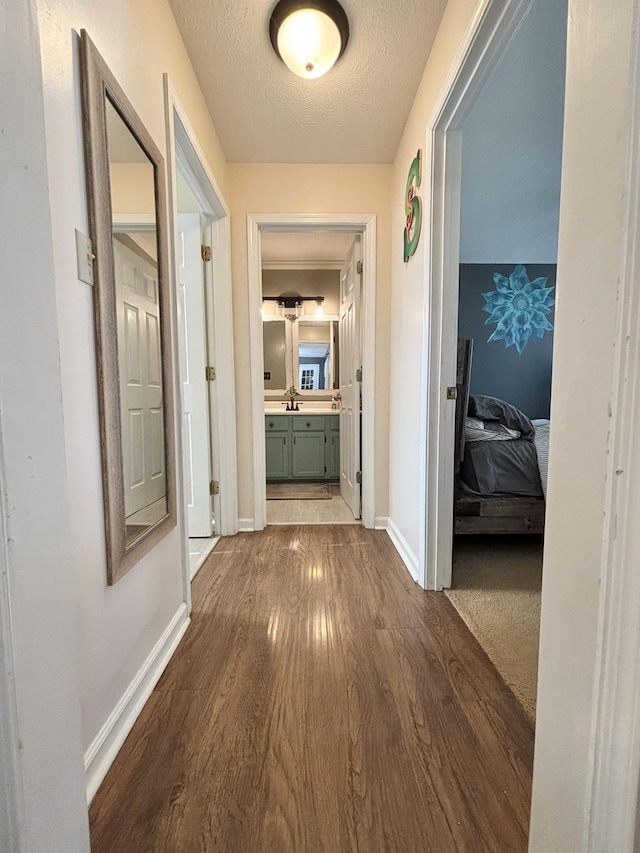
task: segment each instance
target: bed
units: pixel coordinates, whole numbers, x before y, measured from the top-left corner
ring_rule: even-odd
[[[506,533],[543,533],[544,527],[549,421],[532,421],[508,402],[493,397],[469,394],[473,341],[461,337],[458,342],[456,417],[454,533],[459,534]]]

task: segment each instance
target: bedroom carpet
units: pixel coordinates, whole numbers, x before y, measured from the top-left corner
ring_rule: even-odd
[[[542,569],[542,536],[470,536],[456,538],[453,557],[453,588],[445,592],[518,700],[531,720],[535,720]]]
[[[266,490],[266,494],[267,500],[330,500],[332,496],[331,483],[267,483]]]

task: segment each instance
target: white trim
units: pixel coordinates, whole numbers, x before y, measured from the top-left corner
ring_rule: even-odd
[[[418,557],[413,552],[406,540],[392,519],[388,518],[386,529],[388,535],[414,581],[419,582],[419,568]]]
[[[254,532],[257,530],[254,519],[250,518],[245,519],[241,517],[238,521],[238,532]]]
[[[113,710],[85,753],[84,762],[87,785],[87,802],[90,803],[148,699],[175,651],[190,622],[186,603],[183,602]]]
[[[421,467],[419,553],[418,581],[426,588],[439,590],[451,585],[454,474],[452,462],[453,456],[455,407],[453,402],[446,402],[446,386],[455,384],[460,217],[461,127],[484,83],[500,59],[534,0],[481,0],[465,36],[426,127],[425,162],[429,183],[425,190],[425,221],[431,225],[425,248],[423,370],[420,392],[421,440],[419,459]]]
[[[591,740],[593,767],[587,852],[594,853],[607,850],[629,853],[637,849],[636,842],[640,765],[640,665],[638,659],[640,644],[640,575],[638,568],[640,537],[637,521],[640,514],[640,341],[640,247],[636,238],[640,227],[640,168],[636,160],[640,138],[640,93],[636,90],[631,105],[632,124],[630,136],[628,172],[629,202],[627,211],[626,256],[620,280],[616,341],[620,342],[616,354],[615,377],[611,406],[613,420],[608,460],[603,559],[603,574],[600,593],[597,656],[594,695],[594,724]],[[640,63],[640,39],[636,27],[634,41],[636,70],[630,78],[636,80]]]
[[[27,850],[25,811],[22,766],[19,745],[18,712],[15,679],[13,636],[13,623],[9,582],[9,568],[7,527],[5,515],[4,498],[0,503],[0,846],[16,853]],[[4,461],[1,426],[0,421],[0,495],[5,496],[7,492],[4,470]]]
[[[247,219],[247,233],[251,374],[254,496],[254,528],[260,530],[266,526],[266,470],[264,436],[264,403],[262,327],[260,307],[262,303],[260,231],[279,232],[330,231],[357,232],[362,233],[363,271],[362,287],[363,351],[362,412],[362,456],[363,472],[362,495],[362,524],[368,528],[374,528],[375,486],[375,312],[377,279],[376,266],[377,227],[375,214],[248,214]]]
[[[386,530],[388,526],[388,521],[389,521],[387,516],[376,516],[374,519],[374,529],[379,530]]]
[[[211,390],[210,416],[215,445],[213,456],[213,477],[220,482],[219,516],[216,520],[216,534],[233,535],[238,531],[237,466],[234,346],[231,283],[231,257],[229,209],[215,178],[208,167],[201,147],[169,78],[164,74],[169,184],[172,227],[177,213],[175,162],[179,164],[184,176],[209,223],[206,227],[211,235],[212,261],[206,272],[207,301],[205,321],[208,329],[209,363],[216,367],[216,379]],[[186,505],[183,509],[183,545],[185,578],[190,579]],[[172,271],[176,271],[175,230],[174,226],[170,230],[170,243],[172,255]],[[181,399],[182,387],[177,399]]]
[[[119,214],[115,213],[112,215],[113,229],[115,233],[125,233],[130,231],[147,232],[156,232],[156,214],[137,213]]]

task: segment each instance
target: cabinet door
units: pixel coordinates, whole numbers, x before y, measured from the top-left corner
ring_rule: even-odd
[[[327,479],[339,479],[340,473],[340,436],[339,432],[331,432],[327,434]]]
[[[294,434],[293,439],[292,466],[292,477],[302,479],[325,479],[325,431],[321,432],[314,432]]]
[[[290,439],[288,434],[277,433],[273,434],[267,434],[265,439],[266,445],[266,480],[285,479],[290,478],[290,448],[289,443]]]

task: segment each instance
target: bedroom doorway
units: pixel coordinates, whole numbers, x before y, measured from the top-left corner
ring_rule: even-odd
[[[438,580],[533,722],[535,717],[546,482],[548,451],[563,125],[567,3],[535,0],[459,125],[455,148],[459,152],[460,184],[456,203],[460,221],[455,247],[456,266],[448,269],[443,286],[454,289],[449,307],[456,324],[447,322],[447,336],[455,332],[462,354],[465,340],[470,342],[466,356],[457,358],[455,438],[456,465],[450,463],[455,506],[448,553],[441,549]],[[447,435],[440,444],[446,454]]]
[[[435,114],[427,139],[433,161],[428,286],[426,295],[428,323],[424,359],[428,369],[424,393],[425,495],[421,563],[425,588],[441,590],[451,587],[453,539],[454,469],[455,395],[444,391],[455,386],[461,267],[463,229],[476,219],[476,229],[468,235],[471,247],[480,246],[485,255],[471,258],[495,266],[488,284],[482,283],[474,310],[482,317],[480,327],[486,335],[481,344],[509,354],[518,350],[511,339],[511,353],[504,335],[491,335],[500,327],[483,308],[492,305],[481,296],[498,288],[492,274],[497,273],[508,280],[512,273],[520,283],[518,268],[539,260],[527,247],[527,226],[517,222],[522,211],[545,224],[538,242],[558,239],[558,203],[554,202],[554,215],[539,216],[545,199],[538,182],[528,193],[522,190],[513,153],[521,153],[531,172],[546,154],[548,140],[533,132],[543,120],[546,103],[541,93],[522,95],[539,78],[542,65],[535,49],[548,59],[547,50],[552,51],[551,71],[544,68],[543,83],[563,92],[554,98],[559,104],[559,140],[555,147],[561,150],[566,24],[566,6],[541,0],[514,3],[490,5],[480,27],[469,36],[466,58]],[[498,130],[497,163],[511,178],[498,181],[476,209],[468,203],[463,220],[462,186],[471,178],[482,179],[481,169],[466,157],[464,138],[474,118],[473,112],[485,100],[492,101],[486,115],[477,117],[478,128],[485,133],[486,147],[492,120]],[[512,247],[487,246],[487,226],[495,242],[502,232],[510,235]],[[556,15],[553,38],[542,28],[542,42],[540,46],[541,19]],[[496,88],[504,76],[505,91],[491,98],[491,87]],[[511,127],[521,136],[514,147],[508,131]],[[519,72],[532,69],[531,82]],[[558,168],[555,183],[557,200],[560,176]],[[561,39],[560,50],[552,39]],[[504,271],[499,265],[509,262]],[[510,88],[511,106],[507,97]]]

